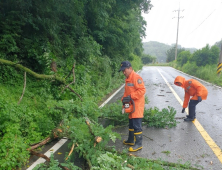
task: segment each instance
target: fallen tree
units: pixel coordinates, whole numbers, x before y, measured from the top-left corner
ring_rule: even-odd
[[[26,83],[26,72],[32,76],[38,79],[43,79],[54,80],[59,82],[65,86],[62,91],[62,92],[67,88],[72,92],[77,95],[80,99],[82,102],[82,99],[80,95],[73,90],[70,86],[70,85],[75,83],[75,73],[74,71],[75,67],[75,63],[74,63],[72,68],[70,72],[66,78],[63,78],[60,77],[55,74],[51,75],[39,74],[22,65],[18,63],[14,63],[14,62],[8,60],[0,59],[0,64],[5,65],[11,66],[12,67],[17,68],[23,71],[25,71],[24,82],[24,87],[21,98],[20,99],[18,103],[19,105],[21,101],[25,91]],[[73,81],[67,85],[66,86],[66,81],[65,81],[67,77],[69,77],[71,75],[71,71],[73,74]]]
[[[65,84],[66,83],[64,78],[62,78],[56,75],[57,74],[51,75],[39,74],[33,71],[28,68],[21,65],[22,64],[15,63],[11,61],[2,59],[0,59],[0,64],[7,65],[12,67],[17,68],[28,73],[34,77],[40,79],[44,79],[55,80],[63,84]]]

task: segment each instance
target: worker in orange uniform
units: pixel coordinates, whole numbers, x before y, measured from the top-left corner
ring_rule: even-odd
[[[126,97],[128,97],[134,101],[135,105],[135,110],[132,114],[131,112],[128,116],[129,118],[129,133],[128,140],[124,140],[123,143],[126,145],[134,145],[128,149],[130,150],[128,151],[137,151],[141,149],[142,149],[142,120],[144,111],[145,99],[145,93],[146,91],[143,80],[132,68],[131,63],[128,61],[124,61],[121,63],[121,67],[119,71],[119,72],[122,71],[126,78],[125,81],[125,89],[124,94],[122,98],[122,100]],[[134,136],[136,140],[134,144]]]
[[[193,121],[196,117],[196,105],[203,100],[205,100],[207,99],[208,91],[206,88],[206,87],[196,80],[193,79],[185,80],[185,78],[181,76],[177,76],[174,81],[174,84],[183,88],[184,88],[185,92],[185,95],[183,105],[182,113],[184,113],[185,109],[188,105],[188,101],[189,103],[189,115],[186,116],[188,117],[183,120],[185,121]],[[192,97],[191,99],[189,98]]]

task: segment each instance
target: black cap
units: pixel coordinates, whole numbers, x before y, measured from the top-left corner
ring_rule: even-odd
[[[121,62],[121,69],[120,67],[119,72],[125,70],[127,68],[131,67],[131,63],[128,61],[125,61]]]

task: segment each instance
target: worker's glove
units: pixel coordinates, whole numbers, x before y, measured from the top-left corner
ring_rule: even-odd
[[[185,108],[183,108],[182,111],[183,114],[185,112]]]
[[[202,100],[201,96],[198,96],[198,102],[201,102]]]

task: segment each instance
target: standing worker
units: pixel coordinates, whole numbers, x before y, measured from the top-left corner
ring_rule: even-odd
[[[128,61],[124,61],[121,63],[121,67],[119,71],[119,72],[122,71],[126,78],[125,81],[125,90],[122,99],[123,103],[126,99],[128,99],[134,103],[133,110],[132,112],[128,112],[129,122],[129,133],[128,140],[122,142],[126,145],[131,145],[133,146],[129,148],[129,151],[137,151],[141,149],[142,149],[142,120],[144,111],[145,99],[145,93],[146,91],[143,80],[137,73],[136,74],[132,68],[131,63]],[[125,111],[123,107],[123,112],[127,113],[126,110]],[[134,136],[136,141],[134,142]]]
[[[193,79],[185,80],[185,78],[181,76],[177,76],[174,81],[174,84],[183,88],[184,88],[185,92],[185,95],[183,105],[182,113],[184,113],[185,109],[188,105],[188,101],[189,103],[189,115],[183,120],[186,121],[193,121],[196,117],[196,105],[203,100],[205,100],[207,99],[208,91],[206,88],[206,87],[196,80]],[[191,95],[193,97],[190,99]]]

